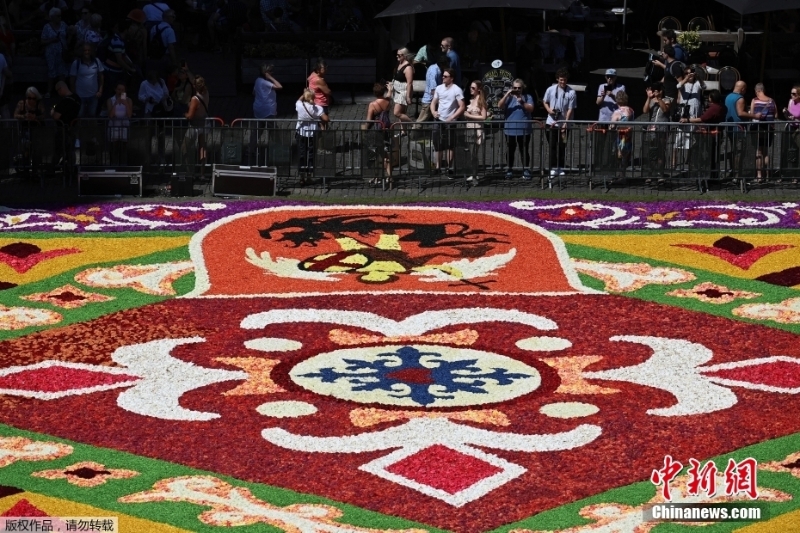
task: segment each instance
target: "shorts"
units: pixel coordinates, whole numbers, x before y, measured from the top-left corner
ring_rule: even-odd
[[[445,149],[450,149],[453,147],[455,139],[455,134],[456,122],[445,122],[437,120],[434,124],[433,131],[433,145],[435,150],[438,151]]]
[[[410,102],[408,101],[407,94],[407,90],[408,86],[407,82],[401,82],[394,80],[393,83],[393,101],[395,104],[407,106]]]

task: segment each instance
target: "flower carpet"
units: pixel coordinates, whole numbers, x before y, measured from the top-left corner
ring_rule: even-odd
[[[630,203],[533,201],[378,206],[272,202],[107,203],[59,209],[0,209],[0,532],[10,517],[93,519],[96,529],[128,532],[457,533],[800,532],[800,203],[731,204],[710,202]],[[763,512],[761,521],[703,522],[645,520],[645,509],[666,502],[714,504],[756,503]]]

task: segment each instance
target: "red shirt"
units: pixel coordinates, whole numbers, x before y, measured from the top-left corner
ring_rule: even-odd
[[[320,77],[316,72],[312,72],[308,79],[309,84],[309,88],[314,92],[314,101],[315,105],[326,107],[330,105],[330,97],[324,94],[320,89],[318,85],[318,81]]]
[[[723,122],[726,116],[726,108],[720,104],[715,103],[711,102],[707,110],[700,116],[701,123],[717,124]]]

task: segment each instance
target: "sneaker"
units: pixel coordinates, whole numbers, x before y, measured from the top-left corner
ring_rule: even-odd
[[[523,178],[524,180],[528,180],[532,179],[531,173],[530,170],[526,169],[523,172]]]
[[[509,170],[505,174],[505,179],[509,179],[513,178],[513,172]]]
[[[554,177],[558,174],[557,169],[552,169],[550,172],[550,176],[553,177]]]
[[[565,176],[566,174],[564,169],[559,169],[558,175],[561,176]]]
[[[467,182],[472,182],[474,178],[473,176],[468,176],[466,179]]]

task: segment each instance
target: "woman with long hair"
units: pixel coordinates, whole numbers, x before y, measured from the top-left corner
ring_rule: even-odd
[[[401,122],[411,122],[411,118],[406,114],[407,108],[412,99],[413,89],[413,80],[414,68],[412,62],[413,56],[407,48],[402,48],[397,51],[398,66],[392,81],[392,97],[394,104],[393,115]]]
[[[332,92],[325,79],[327,71],[327,64],[321,57],[317,62],[313,71],[308,78],[308,87],[312,92],[314,97],[313,104],[321,107],[326,115],[328,114],[331,101],[331,96]]]
[[[480,80],[475,80],[471,82],[469,89],[470,95],[470,102],[467,107],[464,115],[465,119],[469,121],[466,126],[473,135],[468,136],[468,141],[471,146],[471,168],[474,174],[467,177],[467,181],[478,181],[477,171],[478,167],[478,152],[483,140],[483,128],[481,123],[488,117],[488,107],[483,90],[483,82]]]
[[[194,86],[196,93],[191,99],[185,118],[189,121],[190,125],[185,142],[184,150],[188,153],[190,149],[195,154],[199,154],[200,172],[200,179],[204,179],[205,165],[207,157],[206,148],[206,131],[205,126],[208,115],[209,96],[205,79],[201,76],[196,76]],[[195,140],[197,152],[194,151],[195,146],[186,145],[187,141],[193,145]],[[188,132],[193,130],[195,137],[193,140]]]
[[[391,107],[391,102],[387,96],[387,89],[382,83],[375,83],[373,87],[374,100],[368,104],[367,108],[366,119],[367,123],[362,125],[362,130],[367,130],[371,128],[381,131],[383,135],[384,154],[383,163],[384,170],[388,180],[388,186],[391,190],[392,184],[392,167],[391,160],[393,153],[393,147],[395,139],[392,137],[390,128],[391,126],[389,114]],[[370,183],[376,183],[380,180],[376,179],[372,179]]]

